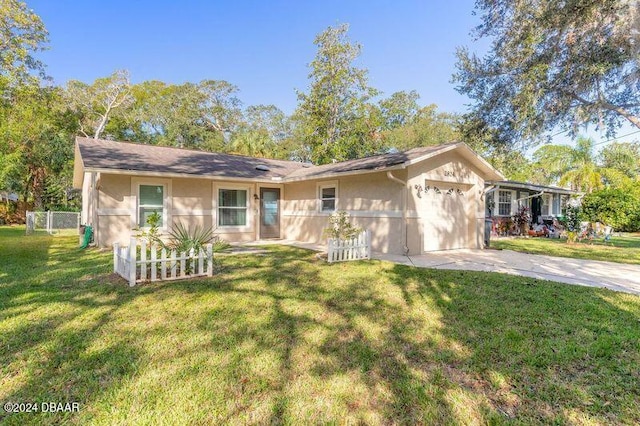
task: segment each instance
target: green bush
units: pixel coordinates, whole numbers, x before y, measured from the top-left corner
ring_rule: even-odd
[[[205,248],[207,244],[211,243],[214,238],[213,230],[210,228],[202,228],[197,225],[194,229],[190,229],[181,222],[174,224],[174,227],[170,231],[170,242],[168,245],[170,248],[175,250],[179,253],[184,252],[188,252],[192,249],[197,252],[198,251]]]
[[[600,222],[612,226],[616,231],[635,232],[640,231],[640,181],[623,188],[605,189],[588,194],[582,199],[583,215],[584,219],[591,222]]]
[[[329,217],[328,226],[324,229],[323,234],[325,238],[334,239],[348,239],[353,238],[360,233],[362,229],[351,224],[349,214],[344,211],[339,211],[334,213]]]

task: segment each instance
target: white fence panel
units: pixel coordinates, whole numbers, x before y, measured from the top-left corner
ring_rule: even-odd
[[[80,213],[76,212],[68,212],[50,211],[42,212],[26,211],[26,233],[31,234],[38,230],[46,230],[50,235],[57,234],[78,235],[80,224]]]
[[[330,263],[340,261],[345,261],[367,259],[371,259],[371,238],[369,230],[365,230],[353,238],[345,240],[337,239],[328,239],[328,262]]]
[[[139,241],[135,238],[131,238],[129,247],[121,246],[115,242],[113,247],[114,259],[114,272],[126,279],[131,287],[137,283],[145,281],[160,281],[191,278],[201,276],[213,276],[213,244],[207,244],[205,248],[196,252],[192,249],[189,253],[183,252],[179,254],[173,249],[167,254],[167,249],[154,244],[149,246],[145,238]],[[160,256],[157,255],[160,250]]]

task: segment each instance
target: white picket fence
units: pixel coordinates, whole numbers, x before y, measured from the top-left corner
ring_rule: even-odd
[[[114,272],[121,276],[128,281],[130,286],[134,286],[137,282],[152,281],[161,281],[191,278],[201,276],[213,276],[213,244],[207,244],[204,250],[176,253],[178,252],[154,245],[149,246],[148,242],[144,239],[130,238],[130,246],[121,246],[115,242],[113,247]]]
[[[365,230],[352,239],[343,240],[339,239],[328,239],[328,262],[330,263],[340,261],[345,261],[367,259],[371,259],[371,236],[369,230]]]

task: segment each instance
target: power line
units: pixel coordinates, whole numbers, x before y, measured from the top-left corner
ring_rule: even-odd
[[[637,130],[630,133],[621,136],[617,136],[613,138],[607,140],[594,143],[593,146],[595,146],[614,141],[636,134],[640,133],[640,130]],[[565,130],[558,132],[548,137],[552,138],[566,132],[566,130]]]
[[[636,131],[629,133],[628,134],[613,138],[604,141],[598,142],[593,144],[594,146],[603,144],[609,142],[610,142],[627,137],[635,134],[640,133],[640,130],[636,130]]]

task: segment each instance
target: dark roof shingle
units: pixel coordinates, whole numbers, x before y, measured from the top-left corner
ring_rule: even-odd
[[[455,144],[445,144],[434,146],[413,148],[407,151],[401,152],[384,154],[358,159],[344,161],[336,163],[297,169],[287,176],[287,178],[310,178],[330,174],[369,170],[383,169],[404,163],[421,157],[427,154],[441,150],[443,147]]]
[[[85,168],[181,174],[253,179],[265,179],[282,178],[304,166],[301,162],[267,159],[235,155],[215,153],[169,147],[91,139],[78,137],[77,140],[83,163]],[[260,165],[265,165],[268,171],[255,169]]]
[[[312,179],[324,176],[368,170],[379,170],[399,165],[456,144],[451,144],[414,148],[404,152],[390,153],[318,166],[311,165],[293,161],[258,158],[177,148],[77,137],[77,142],[84,167],[97,170],[115,170],[136,172],[167,173],[257,180],[300,179]]]

